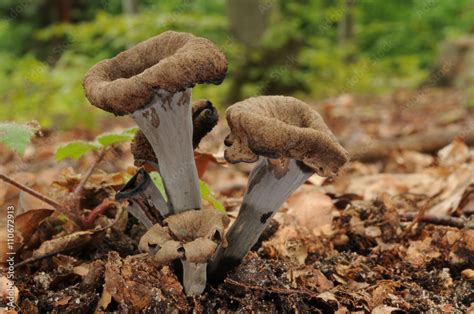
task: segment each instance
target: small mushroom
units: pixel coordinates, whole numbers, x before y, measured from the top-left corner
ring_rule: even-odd
[[[168,216],[170,214],[171,210],[169,206],[158,189],[154,184],[149,174],[141,167],[137,172],[118,193],[117,191],[115,198],[119,201],[127,199],[128,201],[128,211],[141,223],[148,229],[152,227],[155,224],[162,221],[164,217]]]
[[[209,100],[198,100],[193,103],[192,108],[193,130],[193,148],[196,149],[201,141],[217,124],[219,116],[217,110]],[[154,165],[156,169],[159,169],[157,165],[158,161],[151,145],[146,138],[142,131],[138,131],[131,146],[131,150],[134,157],[136,166],[142,166],[144,162]]]
[[[256,242],[274,214],[287,198],[314,173],[323,176],[335,175],[348,160],[348,154],[328,128],[319,114],[302,101],[291,97],[277,96],[261,96],[247,99],[229,107],[225,113],[231,132],[225,141],[227,148],[224,155],[226,160],[231,163],[246,162],[255,162],[261,157],[256,166],[251,172],[246,192],[237,218],[226,235],[228,247],[220,246],[207,270],[214,278],[221,278],[227,271],[236,266]]]
[[[176,213],[201,207],[198,176],[194,160],[192,141],[193,137],[191,103],[191,91],[193,86],[200,83],[211,83],[220,84],[226,75],[227,63],[225,56],[211,41],[186,33],[168,31],[143,42],[119,54],[113,58],[104,60],[93,66],[87,73],[84,79],[84,86],[87,98],[95,106],[118,115],[131,115],[152,146],[156,156],[160,162],[159,167],[172,208]]]
[[[154,256],[154,259],[160,263],[167,263],[176,259],[180,259],[190,266],[184,269],[183,277],[185,281],[182,283],[187,289],[187,295],[200,294],[204,290],[206,283],[206,262],[212,257],[218,245],[224,238],[224,231],[230,221],[225,214],[220,213],[213,209],[203,209],[198,211],[194,210],[183,212],[169,217],[164,220],[164,225],[157,224],[147,231],[140,241],[139,245],[139,249],[144,252],[148,252]],[[191,270],[191,274],[186,273]]]

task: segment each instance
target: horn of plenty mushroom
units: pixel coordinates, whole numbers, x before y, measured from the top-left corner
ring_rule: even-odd
[[[225,158],[229,163],[246,162],[255,162],[261,157],[257,165],[251,172],[248,184],[238,216],[226,235],[228,247],[220,246],[208,268],[208,272],[214,279],[221,278],[227,271],[236,266],[256,242],[273,215],[288,197],[314,173],[323,176],[335,175],[348,160],[348,154],[328,128],[319,114],[303,102],[291,97],[277,96],[261,96],[247,99],[229,107],[225,113],[231,132],[224,143],[229,146],[225,151]]]
[[[211,83],[220,84],[225,77],[227,69],[227,61],[223,53],[209,40],[186,33],[168,31],[141,43],[119,54],[113,58],[104,60],[93,66],[87,73],[83,82],[87,98],[95,106],[118,115],[131,115],[151,145],[159,163],[159,170],[163,180],[172,212],[177,213],[201,208],[201,201],[198,176],[193,153],[193,130],[191,100],[191,90],[194,85],[202,83]],[[184,275],[202,279],[203,275],[197,275],[185,269],[193,266],[183,261]],[[197,294],[202,293],[185,285],[185,289],[188,294]],[[193,286],[202,287],[202,283]],[[185,278],[184,283],[190,282]],[[195,270],[202,272],[202,268]]]

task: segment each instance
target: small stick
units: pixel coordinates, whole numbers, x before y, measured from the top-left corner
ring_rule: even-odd
[[[89,179],[93,172],[97,166],[103,159],[105,157],[106,149],[103,148],[97,158],[87,171],[86,173],[77,186],[74,191],[71,198],[75,204],[74,205],[75,209],[79,207],[79,204],[80,196],[83,190],[85,185]]]
[[[401,236],[403,238],[410,233],[414,226],[414,225],[420,221],[421,217],[423,217],[428,209],[431,199],[429,199],[422,207],[415,216],[415,214],[414,213],[412,220],[412,221],[408,226],[403,232]]]
[[[25,192],[46,203],[51,206],[55,209],[63,213],[68,213],[68,210],[62,205],[53,200],[46,196],[22,184],[15,181],[9,177],[5,175],[0,173],[0,179],[16,187]]]
[[[462,218],[447,216],[446,217],[427,214],[420,216],[414,213],[406,213],[399,216],[404,220],[409,221],[414,220],[410,225],[412,225],[415,221],[418,222],[429,223],[437,225],[442,225],[451,226],[459,228],[464,228],[465,224]]]
[[[241,287],[248,290],[255,290],[264,292],[269,293],[282,294],[287,295],[294,294],[298,294],[306,296],[310,298],[318,298],[317,294],[307,291],[302,290],[278,288],[266,288],[259,286],[254,285],[250,285],[236,281],[232,279],[228,278],[227,277],[224,281],[224,283],[225,283],[236,286]]]
[[[101,203],[94,208],[87,216],[83,218],[83,224],[86,228],[90,228],[94,222],[97,218],[97,216],[103,213],[112,203],[109,199],[104,199]]]

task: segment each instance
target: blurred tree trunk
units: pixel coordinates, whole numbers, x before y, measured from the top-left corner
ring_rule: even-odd
[[[128,14],[136,14],[138,11],[138,1],[136,0],[122,0],[122,9],[123,13]]]
[[[354,20],[353,11],[355,4],[355,0],[344,0],[344,12],[343,16],[338,25],[338,31],[339,41],[342,46],[348,49],[344,57],[344,61],[347,63],[351,63],[353,61],[354,57],[353,53],[350,50],[350,44],[354,37]]]
[[[233,38],[245,46],[245,60],[243,64],[234,69],[232,82],[225,103],[230,104],[241,99],[241,91],[243,86],[248,80],[248,73],[251,66],[249,58],[251,48],[256,46],[264,33],[266,28],[266,20],[272,8],[272,2],[267,3],[262,0],[227,0],[228,15],[230,23],[230,31]]]
[[[228,14],[230,22],[230,30],[233,37],[247,46],[252,46],[256,45],[266,29],[266,20],[273,4],[273,2],[268,2],[260,0],[227,0]]]
[[[72,4],[71,0],[55,0],[55,3],[57,11],[58,17],[58,21],[61,23],[66,23],[71,22],[71,20],[72,14],[71,16],[72,8]]]

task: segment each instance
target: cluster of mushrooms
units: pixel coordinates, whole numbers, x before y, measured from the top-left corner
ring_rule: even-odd
[[[229,222],[227,215],[210,208],[202,208],[199,179],[193,152],[202,138],[217,124],[218,114],[210,101],[202,100],[192,103],[191,90],[196,84],[207,83],[219,84],[224,80],[227,70],[227,60],[222,51],[209,40],[186,33],[168,31],[143,42],[111,58],[99,62],[88,71],[84,79],[85,95],[93,105],[116,115],[130,115],[140,128],[132,145],[132,151],[137,163],[152,165],[161,174],[167,196],[162,195],[153,183],[147,170],[141,167],[133,178],[116,195],[117,200],[128,200],[128,211],[148,230],[138,243],[140,250],[151,253],[157,262],[166,263],[180,259],[183,269],[183,286],[187,295],[200,295],[204,290],[208,279],[218,280],[239,263],[256,242],[272,217],[288,197],[314,173],[326,177],[336,174],[348,160],[348,154],[328,128],[319,114],[302,101],[291,97],[279,96],[267,96],[253,97],[234,104],[227,109],[226,116],[230,131],[224,142],[227,147],[224,156],[229,163],[257,163],[251,174],[238,216],[226,233]]]

